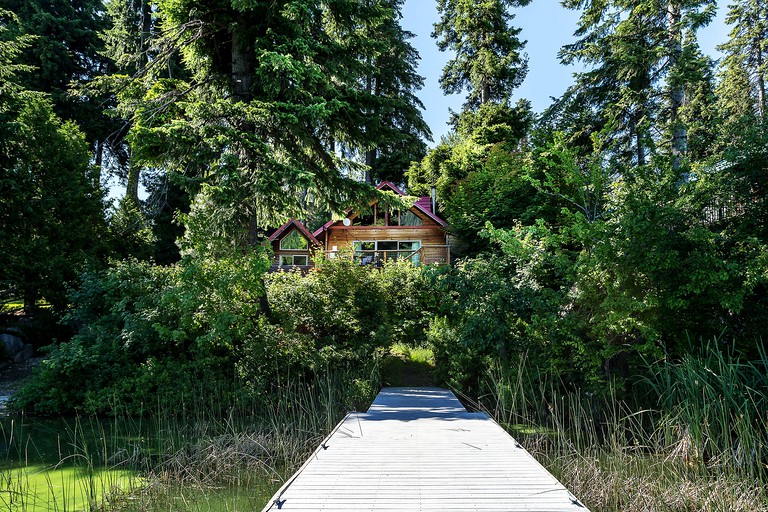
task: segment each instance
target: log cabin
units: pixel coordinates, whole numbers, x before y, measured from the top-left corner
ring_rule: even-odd
[[[349,210],[342,219],[328,221],[312,234],[301,223],[292,219],[269,237],[275,256],[273,269],[291,267],[307,269],[314,265],[309,256],[313,250],[322,250],[326,258],[351,257],[362,265],[379,265],[392,259],[407,259],[416,265],[450,262],[450,248],[448,242],[445,222],[433,212],[431,197],[421,197],[407,210],[388,210],[373,202],[369,211],[364,213]],[[377,190],[389,190],[401,196],[407,195],[393,183],[384,181],[377,186]]]

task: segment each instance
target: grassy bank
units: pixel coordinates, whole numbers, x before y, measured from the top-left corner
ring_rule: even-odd
[[[481,398],[481,405],[502,424],[546,467],[593,511],[768,511],[768,403],[768,360],[744,362],[714,350],[702,355],[673,362],[660,361],[649,363],[648,377],[634,384],[632,403],[619,399],[614,391],[600,397],[573,390],[567,391],[527,365],[525,358],[508,368],[497,367],[488,377],[488,394]]]
[[[347,372],[329,371],[311,383],[291,378],[278,386],[279,391],[266,403],[243,403],[225,410],[218,404],[192,400],[181,404],[162,404],[148,415],[116,418],[84,418],[49,420],[20,417],[4,419],[0,435],[2,449],[0,507],[13,511],[31,511],[130,510],[250,511],[260,509],[289,475],[298,467],[347,411],[358,409],[365,410],[375,394],[376,372],[367,379]]]

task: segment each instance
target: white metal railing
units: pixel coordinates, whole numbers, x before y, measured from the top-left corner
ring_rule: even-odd
[[[350,257],[362,265],[380,265],[389,260],[409,260],[415,264],[439,262],[446,263],[450,263],[450,246],[446,245],[424,245],[415,250],[410,249],[402,250],[354,250],[348,249],[324,252],[325,257],[330,259],[337,258]],[[433,253],[435,249],[442,249],[441,257],[434,257],[425,259],[426,249]]]

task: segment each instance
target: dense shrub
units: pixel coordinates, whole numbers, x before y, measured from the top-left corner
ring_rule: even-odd
[[[426,294],[421,271],[408,263],[393,263],[381,269],[362,267],[348,261],[329,261],[305,277],[296,271],[266,275],[271,260],[267,254],[258,251],[227,258],[187,258],[176,265],[164,267],[133,261],[120,262],[107,270],[84,274],[80,288],[71,295],[73,307],[68,320],[80,329],[71,341],[55,345],[29,384],[15,397],[15,408],[46,415],[77,410],[94,413],[139,412],[159,402],[177,404],[187,399],[232,402],[239,399],[264,400],[289,380],[309,383],[330,370],[344,372],[356,387],[368,389],[369,376],[376,374],[376,348],[390,345],[392,339],[421,340],[429,318],[422,300]]]
[[[387,346],[393,341],[416,342],[423,341],[430,314],[428,303],[430,293],[420,269],[407,262],[390,262],[379,269],[369,266],[362,266],[348,259],[323,260],[319,269],[304,276],[299,272],[278,272],[267,277],[267,294],[273,315],[284,328],[311,336],[322,346],[337,350],[368,351],[372,348]]]
[[[79,332],[71,341],[54,346],[48,359],[43,361],[35,377],[16,397],[15,407],[38,413],[52,413],[81,409],[88,412],[115,412],[122,409],[139,411],[145,402],[160,398],[177,403],[186,394],[203,394],[211,382],[231,387],[235,377],[233,357],[251,332],[259,328],[259,296],[263,294],[262,276],[270,262],[263,254],[255,252],[238,258],[214,260],[189,259],[176,266],[162,267],[134,261],[120,262],[108,270],[84,274],[80,288],[71,297],[73,308],[68,319],[79,327]]]

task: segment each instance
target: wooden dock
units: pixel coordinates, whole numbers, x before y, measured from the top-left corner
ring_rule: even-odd
[[[384,388],[366,413],[349,413],[293,477],[285,483],[263,510],[308,511],[527,511],[532,512],[589,511],[505,431],[484,413],[469,413],[449,390],[435,388]]]

